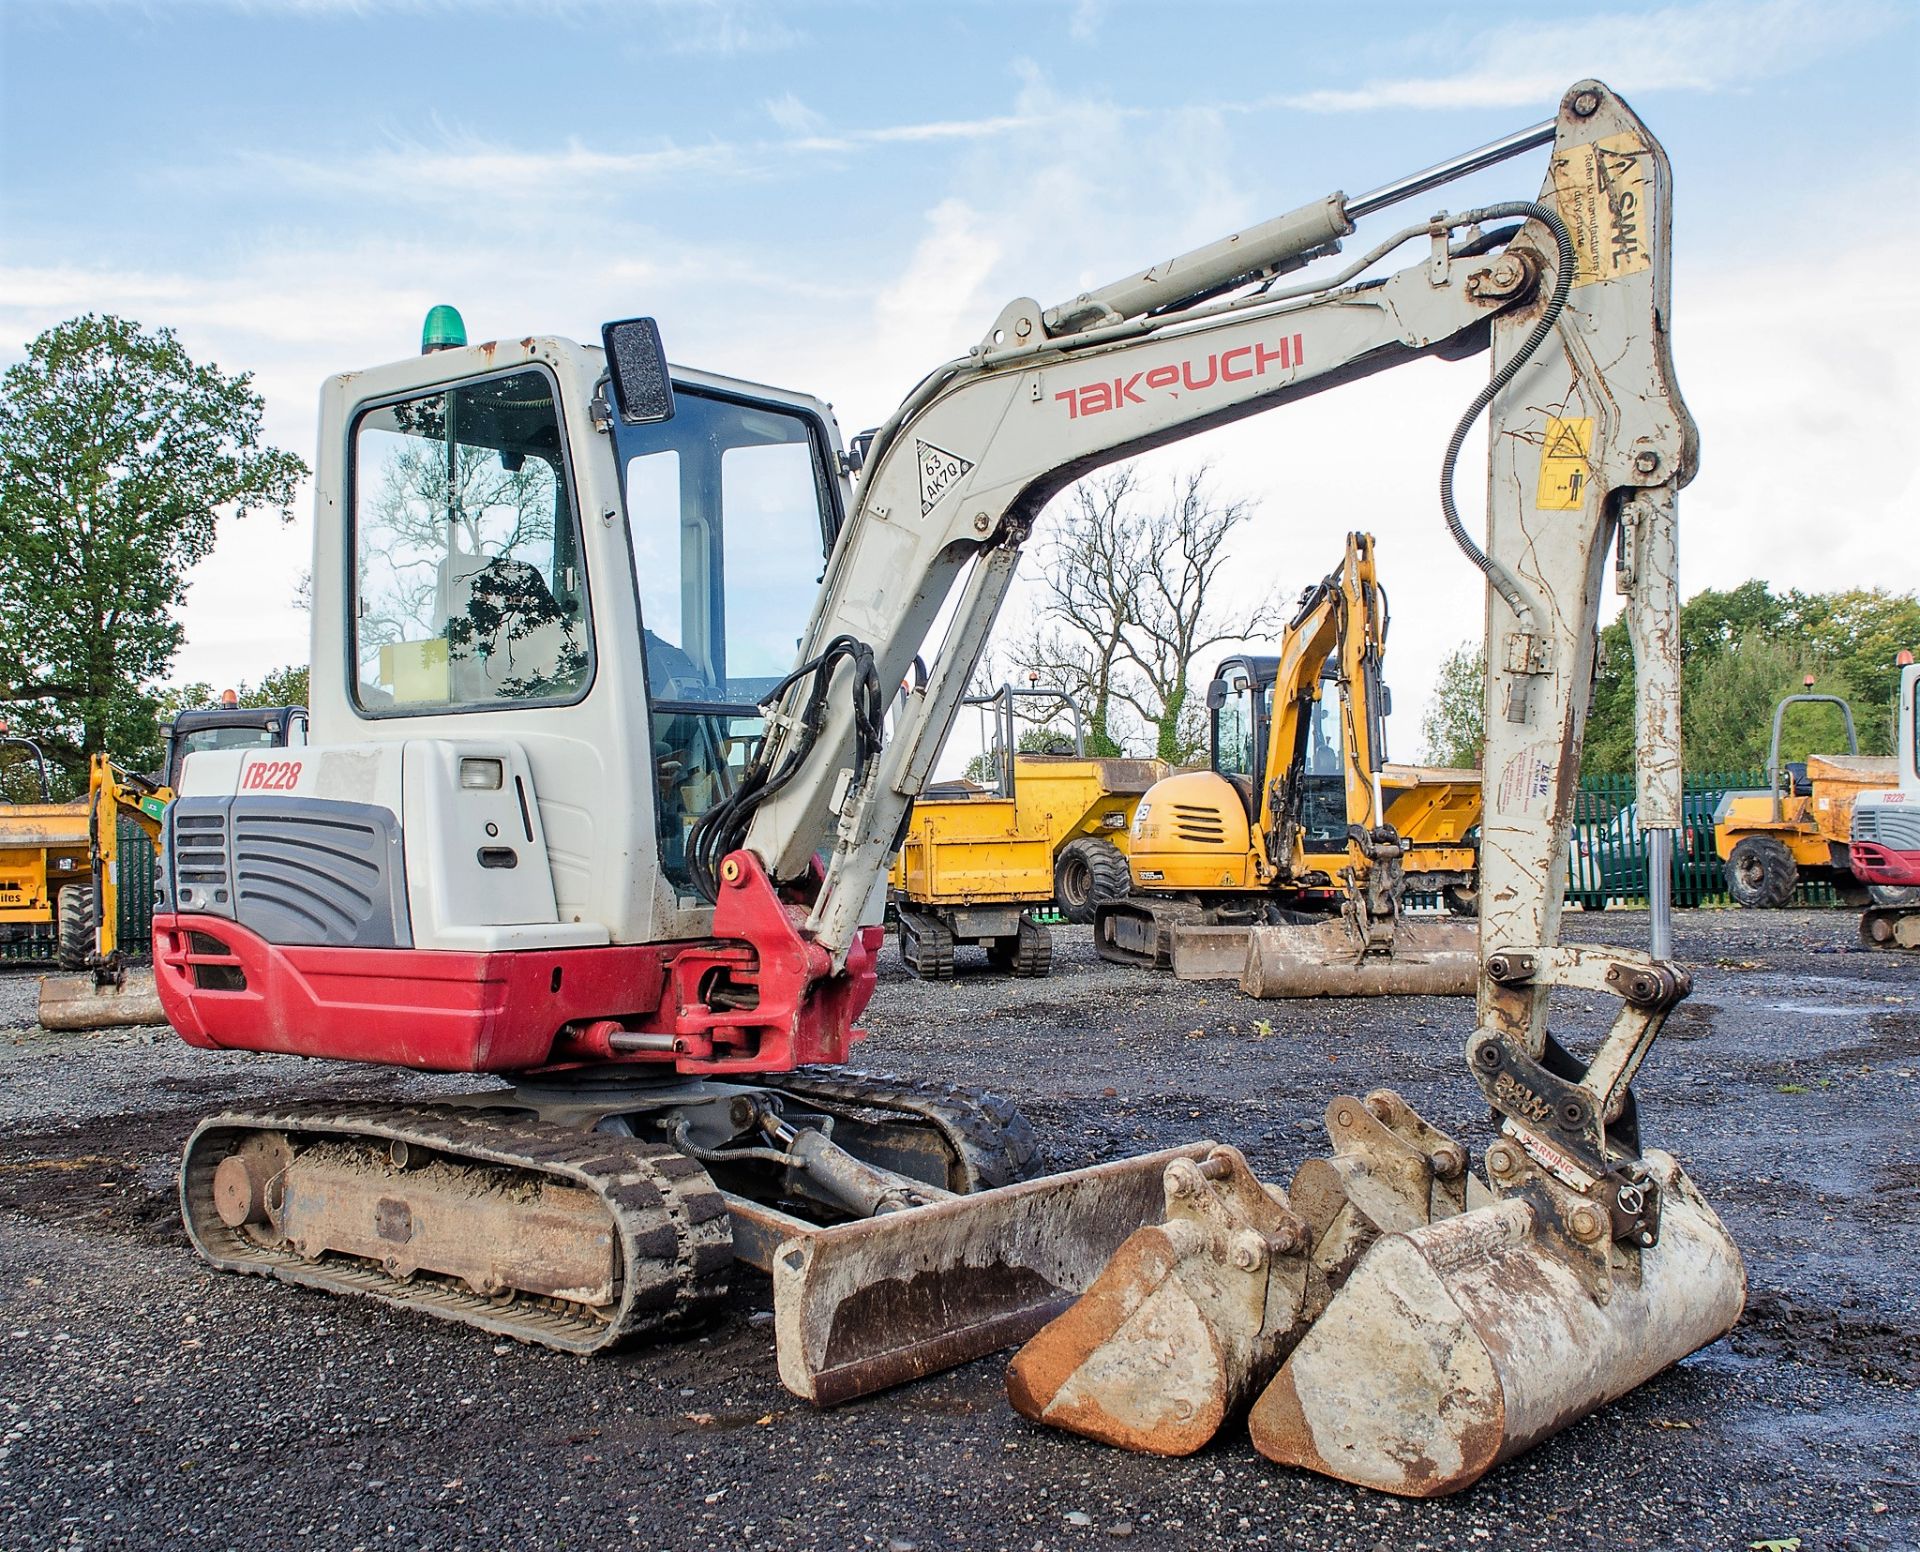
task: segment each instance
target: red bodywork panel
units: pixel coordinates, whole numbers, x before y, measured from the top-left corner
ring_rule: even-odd
[[[1865,883],[1895,886],[1920,885],[1920,852],[1898,851],[1875,842],[1852,842],[1849,851],[1850,866],[1855,875]]]
[[[777,1073],[810,1063],[844,1063],[873,988],[881,928],[864,929],[841,974],[831,974],[829,955],[800,932],[807,907],[782,899],[750,853],[730,856],[711,938],[691,943],[489,952],[274,945],[226,918],[188,914],[155,915],[153,937],[156,983],[169,1021],[188,1043],[201,1047],[258,1050],[451,1072],[513,1072],[579,1060],[669,1063],[680,1073]],[[672,1050],[610,1054],[588,1028],[610,1021],[623,1030],[672,1036]]]

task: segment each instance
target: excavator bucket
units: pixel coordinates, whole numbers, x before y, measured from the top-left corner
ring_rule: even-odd
[[[1396,1094],[1381,1090],[1363,1101],[1341,1096],[1328,1109],[1334,1156],[1305,1164],[1288,1192],[1258,1182],[1237,1150],[1216,1146],[1204,1160],[1178,1159],[1165,1169],[1165,1221],[1133,1233],[1080,1301],[1032,1339],[1014,1359],[1008,1374],[1009,1398],[1030,1419],[1139,1452],[1182,1456],[1200,1448],[1262,1388],[1327,1303],[1330,1293],[1380,1232],[1427,1223],[1434,1212],[1459,1211],[1466,1171],[1465,1151],[1421,1122]]]
[[[120,981],[100,983],[90,974],[42,977],[40,988],[38,1020],[48,1030],[87,1030],[113,1027],[164,1024],[168,1021],[160,1003],[152,970],[127,970]]]
[[[1474,991],[1478,969],[1478,933],[1473,922],[1400,918],[1389,951],[1363,950],[1358,934],[1343,913],[1319,924],[1264,926],[1249,929],[1247,950],[1239,981],[1245,994],[1260,999],[1336,996],[1470,996]]]
[[[1745,1303],[1745,1272],[1739,1252],[1712,1210],[1670,1156],[1650,1149],[1644,1159],[1661,1190],[1659,1235],[1653,1247],[1586,1252],[1549,1226],[1554,1216],[1542,1200],[1519,1195],[1381,1238],[1366,1254],[1253,1408],[1248,1422],[1257,1449],[1273,1460],[1403,1496],[1436,1497],[1468,1487],[1493,1467],[1631,1389],[1733,1328]]]

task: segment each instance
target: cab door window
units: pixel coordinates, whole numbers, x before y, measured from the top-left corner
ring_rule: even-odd
[[[352,633],[357,702],[364,712],[472,708],[578,700],[592,679],[592,643],[579,532],[553,383],[544,371],[532,368],[372,408],[358,417],[353,435],[354,612]]]
[[[835,513],[818,424],[807,414],[682,387],[672,419],[655,425],[619,428],[653,734],[658,841],[666,874],[681,894],[693,895],[684,842],[694,822],[734,789],[757,752],[765,730],[756,705],[795,666],[834,527]]]

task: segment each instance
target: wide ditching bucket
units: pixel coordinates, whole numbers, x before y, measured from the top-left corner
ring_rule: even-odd
[[[1434,1497],[1465,1489],[1492,1468],[1637,1386],[1733,1328],[1745,1302],[1742,1258],[1720,1221],[1670,1156],[1650,1149],[1644,1159],[1662,1194],[1658,1241],[1652,1247],[1608,1250],[1605,1279],[1598,1288],[1584,1271],[1580,1248],[1561,1239],[1545,1203],[1516,1195],[1439,1222],[1385,1236],[1368,1252],[1253,1408],[1248,1422],[1256,1447],[1270,1459],[1401,1496]]]
[[[120,979],[99,981],[91,974],[42,977],[37,1018],[43,1028],[62,1031],[165,1024],[167,1019],[159,999],[152,970],[145,969],[127,970]]]
[[[1333,1154],[1304,1163],[1286,1192],[1256,1182],[1231,1148],[1166,1169],[1166,1222],[1134,1233],[1081,1300],[1020,1350],[1008,1372],[1009,1399],[1024,1416],[1136,1451],[1176,1456],[1198,1450],[1256,1394],[1247,1419],[1255,1444],[1268,1458],[1401,1496],[1436,1497],[1469,1486],[1490,1470],[1731,1330],[1745,1302],[1745,1269],[1730,1236],[1672,1157],[1646,1153],[1645,1188],[1660,1193],[1654,1244],[1613,1244],[1603,1231],[1607,1216],[1585,1198],[1543,1187],[1535,1174],[1499,1195],[1469,1170],[1466,1151],[1385,1090],[1328,1107]]]

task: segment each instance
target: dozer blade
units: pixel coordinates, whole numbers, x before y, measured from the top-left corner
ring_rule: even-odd
[[[1255,1445],[1270,1459],[1403,1496],[1434,1497],[1464,1489],[1490,1470],[1731,1330],[1744,1306],[1745,1274],[1741,1257],[1719,1220],[1670,1156],[1650,1149],[1643,1157],[1663,1190],[1658,1243],[1644,1250],[1612,1249],[1610,1287],[1600,1300],[1574,1268],[1578,1250],[1555,1239],[1528,1198],[1514,1197],[1378,1240],[1295,1349],[1248,1419]]]
[[[1230,925],[1183,924],[1174,926],[1171,933],[1171,967],[1175,978],[1184,981],[1239,981],[1246,967],[1253,928],[1249,925]]]
[[[97,985],[91,973],[41,978],[38,1017],[41,1026],[50,1030],[81,1030],[140,1025],[163,1025],[167,1022],[151,970],[129,970],[120,984]]]
[[[827,1228],[815,1228],[747,1200],[729,1196],[736,1252],[772,1274],[779,1373],[788,1390],[819,1405],[831,1405],[937,1372],[1025,1340],[1081,1294],[1130,1234],[1160,1216],[1163,1177],[1172,1162],[1204,1156],[1213,1145],[1200,1143],[1019,1183]]]
[[[1473,923],[1400,919],[1391,955],[1371,954],[1361,958],[1352,932],[1342,916],[1319,924],[1263,926],[1252,929],[1240,986],[1249,997],[1267,999],[1333,996],[1472,996],[1478,971],[1478,929]]]

